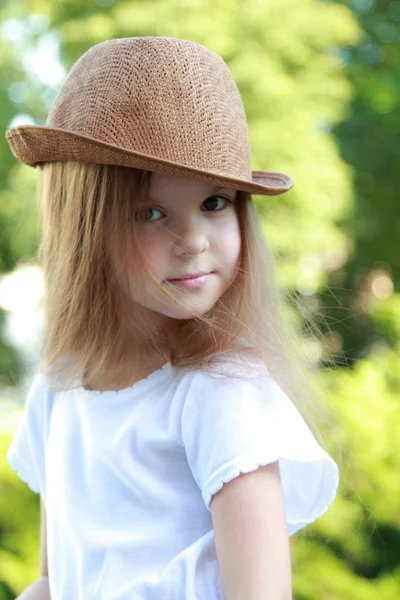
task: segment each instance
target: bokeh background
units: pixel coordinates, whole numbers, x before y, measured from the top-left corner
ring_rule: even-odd
[[[295,180],[295,188],[281,197],[254,197],[262,221],[263,231],[276,258],[278,285],[293,307],[292,321],[301,333],[302,347],[338,423],[340,435],[323,426],[328,450],[340,465],[341,481],[338,496],[328,513],[293,541],[294,593],[295,600],[398,600],[400,596],[400,256],[399,160],[400,152],[400,0],[350,0],[343,2],[298,0],[63,0],[2,0],[0,11],[0,130],[21,123],[42,124],[69,68],[91,45],[113,37],[155,35],[184,38],[203,44],[220,54],[230,67],[242,95],[249,123],[254,168],[288,172]],[[35,260],[39,239],[39,224],[34,202],[36,171],[15,161],[3,135],[0,140],[0,600],[12,599],[39,576],[39,500],[6,464],[5,454],[24,405],[27,390],[38,358],[42,316],[37,306],[44,284]]]

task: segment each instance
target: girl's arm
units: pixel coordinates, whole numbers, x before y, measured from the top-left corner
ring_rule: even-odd
[[[251,472],[242,474],[223,486],[213,497],[210,504],[212,516],[220,577],[225,600],[292,600],[290,547],[278,461]]]
[[[51,600],[49,586],[47,577],[42,577],[36,581],[26,589],[25,588],[24,592],[17,597],[16,600]]]
[[[41,531],[40,535],[41,545],[40,558],[41,578],[28,587],[22,594],[20,594],[16,600],[51,600],[48,578],[47,551],[46,532],[46,515],[43,503],[41,501]]]
[[[47,547],[47,524],[45,507],[42,501],[41,504],[41,520],[40,543],[40,561],[41,575],[48,577],[48,570]]]

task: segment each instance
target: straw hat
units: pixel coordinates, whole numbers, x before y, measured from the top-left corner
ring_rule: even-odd
[[[7,130],[6,136],[14,156],[23,163],[35,167],[40,163],[66,160],[118,165],[193,179],[262,195],[277,195],[289,190],[293,184],[291,178],[284,174],[265,171],[251,171],[250,145],[246,115],[238,88],[226,63],[214,52],[194,42],[173,38],[145,36],[113,39],[95,45],[80,57],[71,69],[52,106],[45,126],[20,125]]]

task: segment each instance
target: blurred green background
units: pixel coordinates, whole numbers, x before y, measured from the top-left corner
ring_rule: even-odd
[[[326,427],[322,429],[330,452],[340,465],[341,481],[338,496],[328,513],[293,541],[294,596],[295,600],[398,600],[400,596],[400,356],[400,211],[399,207],[400,171],[397,164],[400,152],[400,0],[350,0],[346,2],[299,0],[102,0],[82,2],[78,0],[3,0],[0,9],[0,122],[2,132],[19,123],[44,124],[47,113],[68,69],[87,48],[108,38],[150,35],[186,38],[204,45],[219,53],[229,65],[242,95],[250,128],[253,168],[287,172],[295,179],[295,188],[281,197],[255,197],[265,235],[275,255],[280,289],[292,304],[294,320],[302,335],[304,352],[336,416],[340,435]],[[19,418],[38,355],[41,316],[36,307],[43,285],[34,258],[38,245],[39,226],[34,197],[36,171],[14,161],[3,134],[0,149],[0,600],[12,599],[39,576],[39,498],[9,469],[4,456]]]

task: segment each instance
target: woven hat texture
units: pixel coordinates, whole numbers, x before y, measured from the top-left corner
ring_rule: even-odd
[[[294,183],[286,174],[263,171],[251,171],[250,144],[246,115],[238,88],[227,65],[219,55],[195,42],[173,38],[144,36],[112,39],[95,45],[82,55],[72,67],[55,100],[44,126],[22,125],[14,127],[6,132],[6,138],[15,157],[22,162],[34,167],[43,162],[69,160],[118,165],[147,170],[204,181],[258,194],[275,195],[289,190]]]

